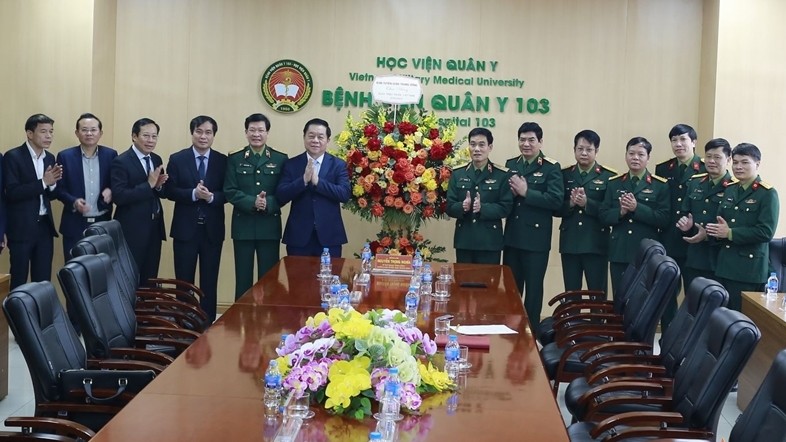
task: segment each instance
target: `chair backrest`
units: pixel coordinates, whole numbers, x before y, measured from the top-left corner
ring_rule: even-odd
[[[719,282],[701,277],[696,277],[686,290],[685,299],[677,311],[671,323],[662,336],[661,347],[661,362],[667,370],[668,377],[673,377],[678,367],[684,360],[688,352],[692,351],[714,310],[720,307],[724,307],[728,304],[729,294]]]
[[[136,317],[132,306],[117,292],[113,278],[113,270],[109,258],[106,254],[100,253],[96,255],[84,255],[72,259],[58,271],[58,278],[64,293],[74,307],[82,330],[88,355],[100,359],[111,358],[111,348],[124,348],[133,347],[136,331],[135,327]]]
[[[784,292],[783,288],[784,280],[786,277],[786,238],[773,238],[769,244],[769,266],[771,272],[775,272],[781,285],[780,292]]]
[[[33,384],[36,404],[61,400],[59,373],[63,370],[86,368],[86,353],[58,298],[54,287],[49,281],[24,284],[12,290],[2,305],[9,324],[27,364]]]
[[[120,254],[114,241],[108,234],[100,234],[85,237],[79,240],[74,246],[70,252],[73,257],[103,253],[109,257],[113,272],[113,278],[117,285],[117,289],[125,296],[132,306],[136,304],[136,295],[137,283],[131,275],[124,269],[120,258]]]
[[[775,357],[772,365],[754,397],[733,427],[729,438],[729,442],[761,442],[786,441],[786,387],[786,350],[781,350]]]
[[[761,337],[760,331],[754,323],[742,313],[722,307],[713,312],[706,327],[693,350],[689,352],[684,362],[675,373],[671,409],[682,414],[688,427],[716,431],[720,413],[730,390],[748,360]]]
[[[614,311],[620,315],[633,287],[638,283],[643,276],[643,269],[645,264],[652,256],[661,255],[666,255],[665,247],[659,242],[652,239],[646,238],[641,241],[633,262],[629,264],[622,276],[617,292],[614,293]]]
[[[632,287],[627,301],[623,309],[623,323],[627,341],[653,343],[657,324],[664,311],[669,299],[676,296],[679,288],[680,271],[675,261],[670,257],[663,255],[653,255],[645,262],[641,279]]]
[[[104,221],[94,223],[87,228],[84,233],[85,237],[90,236],[104,234],[109,235],[112,239],[117,249],[119,262],[120,262],[124,273],[123,277],[129,279],[134,282],[135,287],[138,287],[140,283],[139,278],[139,270],[129,247],[127,243],[119,221],[114,220]]]

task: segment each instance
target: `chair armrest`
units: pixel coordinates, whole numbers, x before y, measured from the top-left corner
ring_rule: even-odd
[[[53,432],[56,434],[73,438],[80,438],[86,441],[95,436],[95,432],[83,425],[76,422],[58,418],[40,417],[8,417],[4,423],[6,427],[20,427],[24,429],[30,429],[35,431],[42,430],[46,432]]]
[[[152,324],[169,328],[182,328],[179,324],[159,316],[152,315],[148,314],[149,312],[145,311],[140,314],[138,312],[136,316],[137,320],[137,326],[144,326],[150,324]]]
[[[587,323],[594,325],[600,325],[618,322],[621,318],[618,314],[611,313],[583,312],[585,313],[578,313],[573,315],[556,318],[554,322],[553,327],[556,333],[563,333],[567,331],[572,327],[587,325]],[[574,324],[574,322],[579,322],[578,324]]]
[[[102,360],[94,359],[87,359],[87,368],[92,369],[123,370],[151,370],[158,374],[164,370],[164,366],[152,362],[131,360],[115,359],[106,359]]]
[[[608,431],[612,431],[616,427],[622,425],[629,426],[633,426],[645,424],[655,425],[657,427],[664,423],[669,424],[680,424],[684,422],[684,418],[680,413],[672,412],[630,412],[618,414],[605,419],[596,425],[590,433],[590,437],[598,438]]]
[[[566,291],[554,296],[548,301],[548,305],[551,306],[558,302],[562,303],[566,303],[584,300],[605,300],[607,296],[605,292],[594,290],[575,290],[571,291]]]
[[[200,295],[202,295],[202,290],[195,285],[186,281],[172,278],[149,278],[147,281],[158,286],[166,284],[172,285],[181,290],[187,291],[191,291]]]
[[[206,319],[206,314],[198,307],[173,299],[160,299],[150,300],[152,301],[145,300],[141,302],[142,306],[146,307],[149,306],[167,311],[175,310],[176,311],[187,311],[197,316],[202,319]],[[140,303],[137,303],[138,307]]]
[[[153,326],[137,327],[137,336],[148,335],[156,335],[174,337],[174,338],[191,339],[195,340],[201,336],[200,334],[191,330],[183,329],[176,329]]]
[[[36,413],[44,413],[57,414],[63,411],[78,413],[94,413],[110,415],[116,415],[122,408],[123,406],[94,404],[79,402],[81,403],[71,402],[51,401],[51,402],[36,404]]]
[[[590,310],[596,313],[600,312],[611,313],[615,313],[613,304],[605,302],[581,301],[583,302],[578,302],[562,304],[556,307],[552,316],[555,319],[561,318],[565,316],[572,316],[584,310]]]
[[[604,368],[587,377],[587,381],[589,385],[593,385],[608,377],[612,377],[619,374],[624,374],[641,373],[655,375],[665,375],[666,371],[665,367],[645,364],[634,364],[620,364]],[[651,382],[651,379],[645,379],[650,382]]]
[[[605,325],[607,326],[599,325],[595,327],[588,327],[580,328],[571,333],[561,336],[556,337],[555,341],[558,347],[565,347],[571,344],[570,343],[582,338],[597,338],[600,340],[605,338],[608,340],[616,338],[617,339],[621,339],[625,338],[625,333],[621,326]],[[589,343],[594,344],[585,348],[591,348],[600,343],[597,340]]]
[[[144,361],[151,362],[165,366],[171,364],[175,360],[170,356],[165,354],[138,348],[111,348],[110,351],[112,358],[130,359],[136,361]]]
[[[592,376],[596,372],[604,369],[608,367],[620,364],[635,364],[659,366],[661,365],[660,356],[652,355],[618,354],[607,354],[600,357],[589,362],[584,373],[586,377]]]
[[[589,350],[582,356],[581,360],[585,361],[592,357],[614,352],[628,354],[633,354],[638,351],[648,352],[652,352],[652,346],[648,344],[644,343],[625,341],[615,341],[617,342],[602,343]]]

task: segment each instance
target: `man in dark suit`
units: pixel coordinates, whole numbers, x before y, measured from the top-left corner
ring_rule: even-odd
[[[282,240],[287,246],[287,254],[301,256],[319,256],[324,248],[329,248],[331,256],[340,257],[342,245],[348,242],[341,215],[340,204],[348,201],[350,194],[350,186],[346,162],[326,152],[331,133],[328,123],[321,119],[311,119],[303,128],[305,152],[286,161],[283,168],[276,194],[280,204],[292,203]]]
[[[50,280],[53,254],[53,238],[57,236],[52,215],[50,200],[54,198],[55,187],[63,174],[62,166],[56,164],[54,155],[46,151],[52,144],[54,120],[43,114],[35,114],[26,120],[25,127],[27,142],[8,151],[3,162],[4,189],[7,206],[7,228],[10,257],[11,289],[27,282],[28,274],[33,282]]]
[[[153,153],[158,141],[159,125],[149,118],[141,118],[132,125],[132,146],[125,152],[117,156],[112,162],[110,170],[110,179],[112,196],[117,207],[113,218],[119,221],[139,271],[140,283],[145,285],[149,278],[157,277],[161,250],[161,241],[166,239],[160,196],[163,192],[162,187],[167,179],[160,156]]]
[[[201,307],[208,315],[211,322],[215,320],[217,303],[217,290],[220,259],[225,233],[224,205],[226,201],[223,190],[227,159],[226,155],[211,149],[214,137],[218,130],[217,122],[209,116],[196,116],[190,123],[192,146],[170,155],[167,167],[168,180],[165,190],[167,198],[175,202],[174,212],[170,232],[173,241],[174,263],[176,278],[194,283],[197,260],[199,260],[200,287],[205,296],[201,301]]]
[[[84,113],[77,119],[75,132],[80,144],[61,151],[57,156],[57,163],[63,166],[66,173],[56,189],[56,196],[64,205],[59,231],[63,236],[63,253],[65,262],[71,258],[70,250],[83,235],[84,230],[92,223],[111,219],[112,211],[112,196],[110,187],[110,164],[117,155],[116,150],[98,144],[102,134],[102,122],[94,114]]]

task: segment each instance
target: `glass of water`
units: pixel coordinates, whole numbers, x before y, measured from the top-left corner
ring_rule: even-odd
[[[314,411],[310,410],[310,393],[306,391],[299,394],[296,393],[287,407],[286,411],[288,417],[296,417],[304,420],[312,418],[315,414]]]

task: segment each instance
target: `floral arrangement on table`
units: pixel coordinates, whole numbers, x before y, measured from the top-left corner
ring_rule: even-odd
[[[406,239],[412,250],[407,245],[396,247],[378,245],[371,253],[398,251],[403,254],[413,255],[416,249],[423,255],[434,256],[434,246],[414,240],[413,235],[424,220],[446,217],[447,187],[453,168],[470,160],[469,148],[461,148],[464,139],[456,140],[456,123],[440,121],[434,113],[412,107],[403,107],[400,112],[390,105],[374,105],[363,113],[357,122],[349,113],[344,128],[336,137],[336,149],[330,152],[347,162],[352,196],[343,207],[369,221],[381,219],[383,224],[380,238],[390,237],[394,240]]]
[[[374,254],[383,253],[394,255],[414,255],[416,250],[419,250],[424,260],[445,261],[438,258],[433,258],[434,255],[445,252],[445,247],[434,244],[431,240],[427,239],[417,230],[407,232],[402,228],[392,228],[377,233],[377,240],[372,240],[369,244],[370,248]]]
[[[321,312],[307,319],[305,326],[286,338],[283,346],[277,350],[285,390],[300,392],[309,391],[316,402],[335,414],[352,416],[359,419],[372,414],[372,400],[381,400],[389,367],[398,367],[401,385],[401,410],[417,413],[423,400],[421,395],[453,390],[454,386],[446,373],[435,368],[431,361],[437,350],[436,342],[417,328],[407,325],[407,317],[398,310],[371,310],[364,314],[354,310],[344,311],[334,307],[326,313]]]

